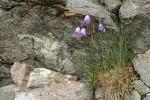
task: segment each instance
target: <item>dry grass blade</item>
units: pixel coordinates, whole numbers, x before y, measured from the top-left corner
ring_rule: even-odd
[[[117,68],[113,69],[114,70],[108,73],[107,74],[109,75],[104,75],[107,73],[101,73],[99,76],[100,84],[104,93],[104,95],[106,99],[107,100],[122,100],[123,96],[126,95],[127,89],[131,87],[129,87],[131,84],[131,76],[133,73],[134,72],[130,72],[130,74],[128,69],[131,69],[131,67],[124,67],[122,68]]]

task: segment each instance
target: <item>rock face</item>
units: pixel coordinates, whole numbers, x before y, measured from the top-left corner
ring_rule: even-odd
[[[149,78],[150,74],[150,67],[149,69],[150,63],[150,49],[143,54],[138,54],[138,55],[134,57],[133,62],[134,67],[137,72],[140,76],[141,80],[138,80],[134,81],[134,84],[135,88],[140,94],[143,99],[141,100],[150,100],[150,93],[149,95],[150,91],[150,87],[149,89],[150,85],[150,76]]]
[[[5,64],[3,64],[0,60],[0,87],[8,85],[11,83],[13,83],[13,81],[14,80],[10,79],[11,75],[10,73],[10,69],[9,65]]]
[[[148,0],[125,0],[120,9],[120,17],[123,24],[125,25],[126,31],[128,34],[130,38],[132,47],[134,51],[134,53],[142,53],[146,51],[150,48],[150,33],[149,35],[150,31],[150,1]]]
[[[150,93],[148,94],[147,94],[145,98],[142,100],[150,100]]]
[[[28,2],[40,4],[66,4],[68,0],[30,0],[32,1],[28,1]],[[25,0],[25,1],[26,1],[27,0]]]
[[[0,88],[0,97],[4,99],[1,100],[50,100],[48,99],[55,100],[93,100],[92,98],[93,94],[93,91],[89,89],[85,83],[86,82],[81,81],[77,81],[77,77],[75,76],[68,75],[59,73],[54,71],[43,68],[36,68],[30,73],[28,81],[27,82],[28,85],[25,88],[21,89],[20,86],[11,85],[6,87]],[[15,70],[13,74],[20,76],[19,75],[21,74],[16,71]],[[14,79],[15,82],[21,78],[17,77],[19,79]],[[27,70],[23,69],[21,69],[25,72]],[[13,67],[12,69],[14,69]]]
[[[134,80],[134,85],[136,90],[142,95],[148,94],[150,91],[149,87],[144,84],[141,80],[136,80],[135,82]]]
[[[11,72],[15,85],[11,85],[6,87],[0,88],[0,99],[7,100],[49,100],[50,97],[53,100],[92,100],[93,91],[89,90],[84,82],[78,81],[76,76],[71,75],[77,75],[82,77],[82,68],[84,64],[82,57],[85,53],[82,48],[83,48],[82,44],[85,38],[77,38],[72,34],[75,28],[80,25],[84,18],[84,15],[90,15],[95,21],[94,25],[98,25],[98,20],[102,21],[106,27],[106,32],[109,27],[119,31],[117,24],[120,19],[124,26],[125,24],[126,31],[132,46],[134,53],[142,53],[150,48],[150,6],[150,0],[124,0],[123,5],[121,3],[123,0],[98,0],[101,4],[96,3],[94,0],[0,0],[0,87],[13,83],[10,73],[10,69],[11,67]],[[150,90],[150,79],[149,75],[150,71],[150,50],[143,54],[139,54],[133,59],[133,63],[136,71],[140,74],[142,81],[136,81],[135,84],[136,89],[131,96],[131,100],[140,100],[141,98],[140,94],[145,97],[144,100],[148,100],[150,98],[149,94]],[[95,99],[104,99],[102,93],[101,89],[97,88],[95,92]],[[43,68],[34,68],[31,66],[41,67]],[[26,64],[19,64],[21,63],[28,63]],[[120,5],[121,6],[120,11],[119,9]],[[66,15],[66,11],[69,15]],[[118,11],[119,10],[119,17],[118,15]],[[19,63],[14,63],[15,62],[21,62]],[[91,29],[91,34],[93,31]]]
[[[0,88],[0,99],[3,100],[14,100],[15,96],[14,89],[15,89],[15,85],[11,85],[7,86]]]
[[[80,45],[81,40],[78,41],[76,37],[73,36],[73,32],[76,27],[78,26],[80,22],[76,19],[80,19],[83,20],[85,16],[71,17],[67,18],[62,15],[57,9],[52,8],[39,5],[38,5],[31,7],[25,4],[26,5],[21,5],[10,10],[0,10],[0,64],[0,68],[5,65],[7,66],[10,71],[10,66],[15,62],[27,63],[34,66],[41,67],[45,67],[57,71],[70,74],[75,74],[81,76],[81,70],[83,63],[81,62],[81,58],[83,54],[84,53],[80,50],[82,47],[82,45]],[[3,78],[8,76],[5,75],[8,75],[9,79],[10,78],[10,74],[5,74],[0,72],[0,77]]]
[[[17,97],[13,100],[35,100],[34,95],[31,93],[24,93],[17,95]],[[38,98],[38,100],[39,100],[39,99]]]
[[[39,88],[27,89],[24,91],[16,92],[15,99],[16,100],[20,100],[21,96],[23,98],[29,98],[26,100],[30,99],[28,100],[47,100],[51,99],[52,100],[92,100],[92,94],[87,88],[86,90],[86,86],[85,84],[73,81],[69,83],[55,83],[50,86],[41,87]],[[22,99],[25,100],[27,99]]]
[[[98,18],[98,20],[103,19],[104,19],[104,23],[107,25],[108,25],[117,30],[118,30],[118,28],[116,24],[111,17],[111,14],[104,8],[100,5],[97,4],[92,1],[94,0],[68,0],[68,1],[67,5],[66,5],[69,10],[73,12],[79,13],[87,15],[92,15]]]
[[[22,2],[33,3],[43,5],[49,5],[58,4],[65,5],[67,2],[67,0],[12,0],[6,1],[8,0],[1,0],[6,3],[7,2],[13,2],[11,1],[18,2]]]
[[[97,1],[101,4],[104,4],[104,0],[99,0]]]
[[[134,56],[133,62],[135,70],[139,73],[137,74],[140,74],[140,76],[143,82],[148,86],[150,86],[150,77],[149,76],[150,70],[149,65],[150,67],[150,50],[147,51],[147,52],[143,54],[138,54],[135,58]]]
[[[108,7],[109,11],[114,13],[118,13],[119,9],[121,5],[121,1],[119,0],[104,0],[105,5]]]
[[[124,98],[124,100],[141,100],[141,95],[135,90],[133,91],[132,92],[127,98]]]
[[[34,71],[30,73],[30,76],[28,82],[27,87],[38,87],[47,85],[51,85],[51,83],[56,82],[56,83],[67,82],[76,81],[77,79],[77,77],[69,75],[65,75],[49,70],[48,70],[44,68],[37,68],[33,70]]]
[[[16,63],[15,62],[11,68],[11,73],[10,71],[13,81],[14,79],[14,83],[17,85],[26,86],[27,85],[27,81],[30,73],[33,69],[34,68],[30,65],[25,64],[21,64],[17,62]]]
[[[3,1],[2,6],[0,9],[0,63],[5,64],[9,67],[9,71],[11,65],[15,62],[27,63],[33,66],[46,68],[54,70],[63,73],[72,74],[77,75],[81,77],[82,75],[82,71],[83,63],[81,59],[85,53],[82,49],[83,49],[82,42],[83,44],[84,40],[78,38],[73,35],[75,28],[80,25],[80,21],[84,20],[84,15],[80,14],[76,14],[75,16],[69,17],[65,17],[63,11],[65,8],[63,10],[59,10],[55,5],[51,6],[36,5],[30,5],[25,2],[21,2],[22,0],[14,2],[10,0],[11,2],[6,3],[2,0]],[[112,21],[111,15],[108,11],[104,9],[99,5],[87,0],[84,2],[90,5],[87,9],[83,8],[84,14],[90,14],[94,16],[90,16],[95,20],[95,24],[98,25],[98,20],[104,17],[104,23],[109,25],[112,23],[114,27],[117,27],[113,20]],[[71,11],[75,11],[79,8],[73,8],[75,5],[79,7],[76,0],[72,0],[67,2],[67,6]],[[0,77],[4,79],[4,72],[0,76]],[[3,7],[3,4],[9,4],[8,6]],[[9,7],[7,10],[5,7]],[[10,78],[10,72],[9,74],[9,80]],[[83,2],[79,4],[84,4]],[[11,4],[14,5],[10,7]],[[45,2],[43,1],[41,0],[41,2]],[[72,2],[74,2],[72,6]],[[86,5],[81,5],[84,6]]]
[[[95,96],[96,100],[104,100],[105,98],[104,94],[101,88],[99,87],[97,87],[95,91]]]

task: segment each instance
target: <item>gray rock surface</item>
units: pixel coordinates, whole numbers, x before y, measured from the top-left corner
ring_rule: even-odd
[[[148,86],[150,86],[150,76],[149,78],[150,74],[150,66],[149,68],[150,64],[150,48],[148,51],[143,54],[138,54],[138,55],[134,57],[133,62],[135,70],[139,73],[137,74],[140,74],[140,77],[143,82]]]
[[[68,0],[30,0],[29,2],[33,3],[44,4],[66,4]]]
[[[0,64],[0,67],[5,64],[9,68],[14,62],[18,62],[27,63],[37,67],[45,67],[57,71],[65,73],[74,74],[81,76],[82,76],[81,71],[82,65],[83,67],[83,62],[81,62],[82,55],[84,54],[81,49],[82,49],[81,40],[74,37],[73,33],[75,29],[80,23],[77,19],[79,19],[83,20],[84,16],[71,17],[67,18],[62,15],[57,9],[43,6],[39,5],[31,7],[26,4],[24,4],[24,5],[13,8],[15,9],[9,10],[0,10],[0,62],[2,65]],[[6,77],[7,74],[1,73],[0,71],[0,77],[2,78]],[[10,72],[9,74],[9,79],[10,77]]]
[[[37,68],[32,71],[34,72],[31,72],[28,80],[27,87],[40,87],[46,85],[50,85],[53,81],[54,83],[54,79],[51,78],[52,74],[51,76],[52,72],[51,70],[48,70],[44,68]]]
[[[0,87],[8,85],[13,83],[13,80],[9,77],[11,77],[10,71],[10,67],[6,64],[3,64],[0,60]]]
[[[5,9],[4,11],[1,7],[0,9],[0,17],[5,14]]]
[[[95,91],[95,98],[98,100],[105,100],[105,98],[101,87],[97,87]]]
[[[133,90],[131,94],[128,94],[124,96],[123,100],[141,100],[141,95],[135,90]]]
[[[10,67],[9,69],[8,65],[0,63],[0,78],[3,78],[5,74],[5,77],[10,77]]]
[[[8,86],[7,86],[0,88],[0,100],[14,100],[15,96],[14,89],[15,89],[15,85],[10,85]]]
[[[119,0],[104,0],[104,2],[106,6],[106,8],[107,6],[109,11],[114,13],[118,13],[119,9],[121,5],[121,1]]]
[[[20,86],[16,86],[17,84],[4,87],[0,88],[0,99],[5,100],[94,100],[92,99],[93,95],[93,91],[89,89],[87,85],[84,81],[79,80],[78,81],[76,76],[66,75],[68,74],[63,74],[50,70],[43,68],[35,68],[30,74],[28,82],[28,87],[24,88],[20,88]]]
[[[3,64],[0,68],[0,72],[2,72],[6,74],[7,74],[11,73],[9,72],[10,70],[11,69],[5,66]]]
[[[84,53],[81,49],[82,49],[82,44],[81,46],[82,41],[76,37],[74,37],[73,33],[75,29],[80,23],[77,19],[83,20],[85,15],[81,16],[71,17],[67,18],[63,16],[63,14],[56,15],[60,13],[57,9],[43,6],[39,5],[31,7],[25,4],[26,5],[18,6],[11,10],[3,10],[1,15],[0,13],[0,64],[1,62],[0,67],[1,69],[1,66],[8,65],[6,66],[10,71],[10,66],[15,62],[27,63],[37,67],[45,67],[57,71],[70,74],[75,74],[81,76],[81,69],[83,65],[83,62],[81,62],[81,58]],[[1,73],[0,76],[2,78],[6,77],[7,74]],[[10,72],[9,74],[9,79],[10,77]]]
[[[150,93],[148,94],[147,94],[145,98],[142,100],[150,100]]]
[[[20,2],[18,3],[23,2],[32,3],[36,4],[45,5],[49,5],[58,4],[65,5],[67,2],[67,0],[1,0],[0,4],[2,1],[2,3],[6,3],[10,2],[8,3],[13,2],[13,3],[16,2]]]
[[[128,100],[141,100],[141,96],[135,89],[130,96],[130,99]]]
[[[133,81],[135,82],[133,83],[136,90],[142,95],[149,93],[150,91],[149,87],[144,84],[141,80],[135,80],[137,81]]]
[[[9,77],[6,77],[4,74],[4,76],[0,81],[0,87],[2,87],[15,83],[12,81],[14,80]]]
[[[104,0],[98,0],[100,4],[104,4]]]
[[[82,72],[83,62],[80,61],[85,53],[81,49],[83,48],[82,43],[85,42],[81,39],[74,37],[72,33],[75,29],[80,23],[80,21],[84,19],[84,15],[80,15],[69,17],[65,17],[62,11],[55,9],[57,7],[51,8],[50,6],[36,5],[28,5],[25,0],[13,0],[17,2],[5,0],[0,0],[2,1],[0,9],[0,62],[2,62],[2,65],[5,64],[9,67],[15,62],[27,63],[34,66],[39,67],[45,67],[49,69],[52,69],[59,72],[70,74],[74,74],[82,77]],[[90,1],[85,1],[90,4],[87,10],[83,9],[86,12],[92,10],[95,21],[98,16],[98,20],[101,18],[105,18],[104,22],[107,24],[113,23],[112,27],[113,26],[117,27],[113,21],[109,12],[101,7],[101,6],[94,3]],[[1,81],[8,74],[0,73]],[[39,1],[33,0],[29,1],[36,2],[48,2],[50,1],[37,0]],[[69,4],[72,2],[63,0]],[[62,0],[53,1],[55,2],[60,1],[64,1]],[[90,12],[83,14],[88,14],[92,12]],[[97,21],[95,24],[98,25]],[[8,73],[10,79],[10,72],[9,74]]]
[[[62,83],[52,84],[50,87],[49,85],[44,87],[29,89],[27,89],[23,91],[16,92],[15,96],[15,100],[20,100],[20,98],[26,98],[22,100],[49,100],[49,99],[54,100],[92,100],[92,92],[91,92],[87,89],[85,84],[84,83],[74,82],[73,81],[70,83]],[[31,96],[29,95],[30,93],[31,95]]]
[[[27,87],[21,90],[21,88],[18,92],[18,89],[15,89],[15,99],[13,100],[50,100],[48,99],[55,100],[92,100],[93,91],[89,89],[85,83],[86,82],[81,81],[77,81],[77,77],[76,76],[66,75],[68,74],[63,74],[50,70],[43,68],[35,68],[30,74]]]
[[[130,38],[132,47],[134,51],[134,53],[142,53],[149,49],[150,47],[150,33],[149,35],[150,31],[150,1],[148,0],[125,0],[120,9],[120,18],[122,23],[124,24],[126,31],[128,34]]]
[[[110,26],[115,29],[118,30],[118,28],[116,24],[111,17],[111,15],[105,8],[100,5],[99,5],[92,0],[68,0],[68,2],[66,6],[70,11],[83,14],[88,15],[92,15],[96,17],[97,17],[98,20],[103,19],[104,19],[104,23],[109,26]]]
[[[64,82],[76,81],[77,79],[77,77],[76,76],[66,75],[61,74],[57,72],[52,71],[44,68],[37,68],[35,69],[31,72],[28,80],[27,87],[38,87],[48,85],[50,85],[55,82],[57,83]]]

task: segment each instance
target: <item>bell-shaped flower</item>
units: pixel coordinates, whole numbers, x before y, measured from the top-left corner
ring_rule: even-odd
[[[80,27],[77,27],[74,32],[74,34],[79,35],[80,35],[80,29],[81,31]]]
[[[105,30],[104,26],[100,23],[98,26],[98,31],[103,32],[105,32]]]
[[[80,32],[80,36],[83,37],[81,36],[86,36],[86,29],[84,28],[82,28]]]
[[[84,19],[84,21],[86,24],[90,24],[91,20],[89,15],[86,15]]]

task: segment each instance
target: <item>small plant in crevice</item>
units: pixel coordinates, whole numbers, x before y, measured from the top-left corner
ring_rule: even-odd
[[[125,32],[124,32],[121,27],[121,30],[116,32],[111,29],[105,29],[104,24],[101,23],[103,22],[93,23],[89,15],[85,15],[84,21],[83,25],[79,26],[75,29],[74,34],[80,38],[85,41],[83,45],[83,49],[86,54],[83,58],[84,60],[84,64],[83,71],[84,75],[86,78],[90,88],[95,88],[95,87],[100,85],[103,87],[104,93],[106,98],[110,98],[107,100],[121,100],[120,98],[133,88],[131,84],[132,84],[133,79],[131,78],[134,76],[132,66],[129,65],[130,61],[131,56],[132,58],[132,53],[128,44],[126,40],[126,36]]]
[[[99,62],[101,61],[101,56],[100,45],[98,44],[97,43],[101,41],[97,36],[101,36],[102,35],[98,33],[102,33],[105,32],[105,29],[102,23],[97,23],[97,21],[94,23],[93,24],[89,15],[86,15],[84,19],[84,21],[80,27],[79,26],[75,29],[74,34],[80,38],[81,38],[85,41],[82,46],[83,46],[83,49],[85,53],[86,51],[86,56],[83,57],[85,62],[83,69],[84,73],[83,71],[85,77],[86,77],[90,87],[92,88],[96,86],[98,79],[98,75],[100,71],[101,66]]]

